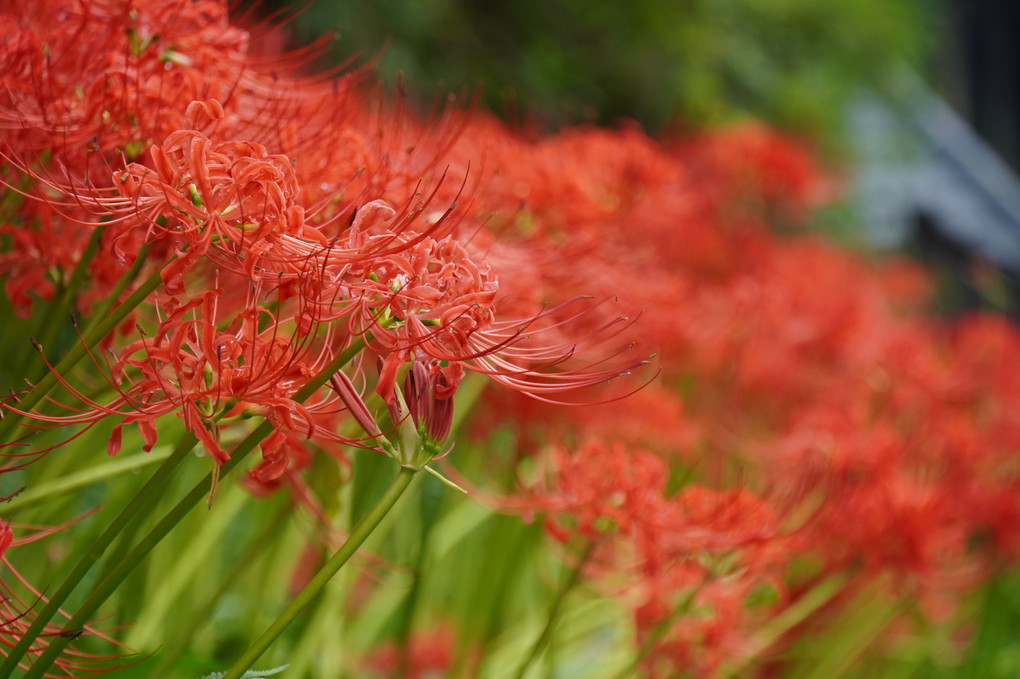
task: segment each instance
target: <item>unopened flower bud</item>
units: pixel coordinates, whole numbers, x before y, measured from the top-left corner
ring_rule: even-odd
[[[454,407],[454,396],[463,374],[463,369],[459,364],[443,365],[438,361],[431,359],[427,361],[414,360],[405,378],[399,399],[389,407],[395,423],[410,417],[410,426],[416,434],[416,451],[403,450],[407,437],[401,436],[403,461],[416,466],[424,465],[439,453],[450,432]]]

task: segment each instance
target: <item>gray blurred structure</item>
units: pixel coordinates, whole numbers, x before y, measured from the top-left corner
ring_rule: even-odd
[[[925,258],[937,266],[948,267],[960,281],[963,308],[975,306],[981,301],[971,276],[975,260],[989,263],[1001,272],[1008,287],[1015,289],[1020,278],[1020,182],[1011,170],[945,102],[913,81],[908,88],[911,94],[894,100],[874,96],[860,102],[851,113],[851,131],[859,158],[855,195],[869,241],[883,247],[915,246]],[[1017,316],[1020,306],[1014,290],[1006,310]]]

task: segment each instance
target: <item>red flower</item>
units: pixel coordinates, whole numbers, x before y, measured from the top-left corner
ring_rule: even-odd
[[[64,526],[42,530],[23,538],[15,539],[12,527],[8,522],[0,521],[0,571],[5,567],[9,573],[0,573],[0,655],[6,658],[10,650],[15,647],[34,620],[34,609],[41,602],[46,603],[44,593],[35,588],[13,568],[6,554],[12,548],[44,537],[63,528]],[[116,669],[108,664],[118,656],[105,656],[79,651],[71,647],[61,654],[55,662],[62,676],[73,677],[91,676]],[[18,666],[27,670],[32,658],[37,657],[45,651],[48,645],[47,638],[66,633],[58,623],[48,623]],[[108,635],[88,625],[77,632],[99,637],[111,643],[116,644]],[[71,617],[60,610],[59,615],[66,620]]]
[[[447,626],[438,625],[432,631],[415,634],[408,642],[408,648],[400,649],[393,643],[387,643],[369,655],[365,662],[366,668],[373,676],[396,677],[399,670],[402,679],[427,679],[446,675],[453,662],[456,637]]]
[[[271,310],[257,302],[261,293],[257,285],[226,324],[220,327],[222,289],[208,290],[186,301],[171,297],[160,308],[162,317],[153,335],[140,337],[122,350],[110,369],[109,384],[117,390],[119,396],[106,403],[95,402],[58,375],[64,387],[84,406],[67,415],[26,414],[46,426],[94,423],[107,417],[121,418],[110,439],[109,452],[114,455],[120,449],[120,428],[126,424],[138,424],[147,450],[156,442],[156,420],[172,412],[183,419],[188,430],[195,434],[219,464],[227,459],[219,443],[220,419],[246,412],[259,414],[273,421],[281,432],[300,432],[307,438],[317,433],[316,413],[342,410],[326,400],[305,407],[290,397],[330,361],[329,345],[313,346],[313,335],[289,334],[282,328],[293,324],[289,318],[278,318]],[[360,444],[331,432],[331,437],[356,445]],[[6,409],[17,410],[16,404],[8,403]]]

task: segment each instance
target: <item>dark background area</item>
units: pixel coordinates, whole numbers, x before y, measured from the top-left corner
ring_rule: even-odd
[[[481,85],[483,104],[500,115],[551,129],[580,122],[611,124],[621,118],[634,119],[653,135],[669,129],[691,130],[754,117],[824,144],[837,141],[843,106],[862,85],[882,86],[893,63],[924,71],[935,39],[926,0],[683,0],[635,0],[625,3],[593,3],[582,0],[524,0],[496,3],[479,0],[378,0],[370,3],[316,1],[306,7],[293,21],[293,43],[304,44],[334,30],[336,38],[331,53],[334,63],[357,53],[363,61],[373,60],[382,82],[391,86],[400,72],[407,92],[427,105],[439,84],[446,91],[472,90]],[[270,10],[287,3],[271,0],[261,7]]]
[[[935,60],[940,88],[950,103],[999,154],[1016,170],[1020,169],[1020,3],[1015,0],[948,0],[943,31],[946,39],[935,47]]]

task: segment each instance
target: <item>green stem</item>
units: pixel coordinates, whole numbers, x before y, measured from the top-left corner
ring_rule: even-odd
[[[341,572],[329,583],[320,596],[316,597],[305,611],[303,624],[296,632],[300,638],[287,655],[288,673],[291,677],[321,676],[323,667],[336,668],[339,672],[344,665],[345,653],[346,649],[336,641],[344,638],[342,612],[344,608],[344,598],[350,593],[349,572]]]
[[[117,283],[100,305],[92,310],[89,321],[85,324],[85,332],[91,331],[100,320],[108,314],[120,296],[137,277],[142,267],[146,263],[150,245],[146,243],[140,250],[131,268],[119,279]]]
[[[98,609],[134,569],[188,512],[206,496],[212,485],[214,474],[210,473],[203,478],[117,565],[110,569],[100,583],[93,588],[86,599],[58,634],[50,639],[49,646],[25,675],[24,679],[40,679],[57,658]],[[251,432],[231,453],[231,457],[219,470],[220,478],[224,477],[254,449],[258,443],[272,432],[273,424],[265,420],[260,426]]]
[[[157,677],[168,677],[173,675],[173,667],[177,660],[187,649],[188,643],[203,624],[212,619],[217,605],[230,588],[265,552],[266,544],[281,531],[290,515],[290,506],[282,503],[280,507],[274,514],[271,519],[252,541],[234,564],[213,593],[203,604],[192,617],[193,623],[189,624],[188,633],[179,634],[172,644],[161,653],[161,664],[151,675]]]
[[[423,526],[421,537],[418,547],[418,551],[412,571],[412,581],[403,606],[403,617],[399,624],[397,635],[397,641],[399,650],[397,668],[398,676],[408,676],[411,660],[411,641],[415,617],[421,597],[422,583],[426,563],[426,549],[428,537],[428,527],[435,524],[430,523]]]
[[[648,657],[665,634],[672,629],[673,625],[684,613],[688,612],[697,592],[690,592],[684,596],[680,602],[669,615],[655,626],[634,658],[620,673],[614,675],[614,679],[628,679],[636,675],[637,667]]]
[[[587,545],[578,563],[558,593],[550,608],[545,627],[532,647],[530,652],[516,674],[516,679],[523,679],[530,665],[536,660],[550,640],[554,629],[559,619],[563,605],[570,592],[579,584],[584,566],[594,551],[596,541],[591,541]]]
[[[416,558],[412,572],[413,578],[403,609],[404,616],[397,633],[397,642],[400,650],[398,660],[398,676],[406,676],[409,665],[410,643],[414,626],[414,620],[421,598],[422,584],[425,571],[430,539],[439,516],[443,487],[432,483],[419,484],[420,514],[422,525]],[[466,415],[477,400],[488,381],[484,376],[477,373],[469,372],[461,383],[456,393],[455,407],[448,440],[455,438]]]
[[[39,611],[30,627],[10,652],[0,668],[0,676],[5,677],[11,676],[21,659],[25,657],[32,645],[48,623],[57,613],[61,605],[103,554],[122,529],[136,517],[146,513],[149,505],[156,500],[166,487],[174,470],[185,459],[198,440],[189,433],[183,436],[173,453],[160,467],[111,523],[98,539],[90,545],[75,567],[49,599],[44,607]]]
[[[52,367],[43,379],[27,392],[19,396],[17,407],[21,412],[29,412],[58,382],[56,375],[65,374],[87,354],[87,348],[95,346],[115,328],[161,284],[160,271],[157,271],[129,296],[126,300],[86,333],[79,342],[74,345],[57,365]],[[0,443],[9,443],[11,434],[22,417],[19,413],[8,411],[0,424]]]
[[[123,590],[124,595],[117,600],[117,612],[122,618],[135,619],[122,639],[124,646],[138,650],[158,647],[165,638],[168,624],[175,622],[173,612],[179,610],[180,602],[188,599],[190,586],[201,576],[208,576],[208,563],[223,546],[225,533],[236,524],[235,519],[247,508],[246,516],[250,518],[255,510],[251,505],[256,500],[239,484],[230,484],[219,491],[216,498],[216,512],[206,512],[198,526],[191,525],[186,537],[186,547],[181,547],[181,542],[174,541],[167,544],[163,554],[172,554],[173,558],[162,558],[153,560],[162,569],[157,573],[148,573],[160,583],[142,601],[136,592],[145,590],[144,586],[132,587],[133,583],[143,582],[147,569],[139,568],[128,576],[134,579]]]
[[[341,547],[327,562],[270,626],[227,672],[221,679],[240,679],[308,604],[319,594],[330,580],[345,564],[394,506],[418,471],[408,467],[401,467],[399,472],[377,504],[373,508],[355,528]]]
[[[167,446],[151,452],[121,457],[85,470],[56,478],[31,487],[7,503],[4,511],[8,517],[17,512],[48,499],[61,496],[97,482],[164,461],[171,455],[171,449]]]
[[[49,347],[56,342],[60,328],[59,318],[71,310],[74,294],[84,279],[88,265],[97,249],[100,238],[105,227],[101,225],[94,230],[68,283],[62,285],[50,304],[38,329],[38,341],[44,347]],[[43,377],[43,369],[32,361],[32,350],[31,346],[26,346],[18,366],[33,366],[27,370],[30,381],[37,381]]]
[[[846,574],[838,574],[821,581],[797,600],[789,605],[760,627],[747,643],[740,659],[720,668],[719,676],[724,677],[744,676],[749,664],[777,642],[791,630],[802,623],[842,592],[849,578]]]
[[[86,600],[55,637],[51,637],[49,645],[23,679],[38,679],[43,676],[59,655],[124,579],[172,529],[206,494],[212,486],[215,473],[210,473],[193,488],[142,540],[137,546],[114,567],[90,593]],[[331,376],[365,348],[367,337],[355,341],[320,373],[301,388],[293,397],[298,403],[306,400],[327,382]],[[219,478],[224,478],[264,439],[272,433],[274,426],[272,422],[265,420],[231,451],[230,458],[217,470]],[[2,672],[8,663],[15,666],[28,647],[15,654],[19,644],[0,668],[0,677],[8,676]],[[189,433],[187,438],[195,438]]]
[[[69,306],[73,296],[84,280],[90,263],[98,248],[99,242],[106,228],[106,224],[101,222],[93,231],[80,259],[73,272],[70,280],[64,290],[64,302],[65,306]]]

